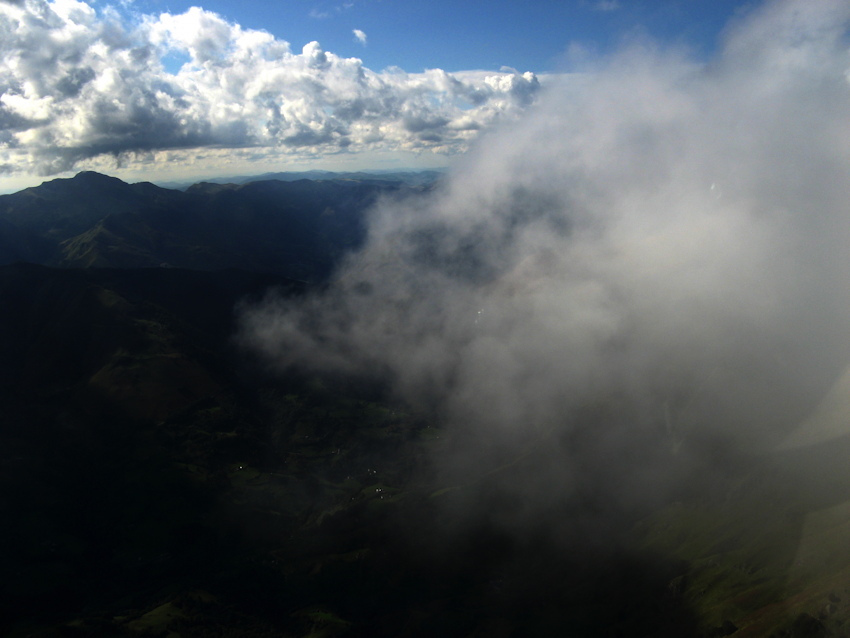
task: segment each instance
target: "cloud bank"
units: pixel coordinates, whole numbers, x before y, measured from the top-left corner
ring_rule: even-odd
[[[468,439],[445,464],[464,469],[466,481],[485,473],[489,454],[508,462],[528,443],[546,441],[553,463],[537,469],[538,482],[524,486],[524,503],[582,490],[627,502],[672,486],[670,463],[682,458],[691,472],[731,453],[762,453],[775,447],[816,404],[848,363],[850,340],[850,213],[850,92],[846,38],[850,2],[771,2],[728,27],[722,52],[708,65],[694,63],[683,54],[638,44],[587,69],[583,82],[551,90],[515,125],[485,139],[431,199],[387,202],[374,211],[369,242],[339,273],[330,289],[301,303],[269,301],[244,315],[244,338],[280,367],[305,367],[382,378],[403,398]]]
[[[240,28],[212,12],[195,7],[180,15],[141,16],[132,23],[108,8],[99,13],[91,5],[73,0],[0,2],[0,150],[5,158],[0,169],[5,172],[33,172],[46,175],[68,170],[85,159],[111,155],[123,162],[144,162],[157,152],[170,151],[173,160],[187,160],[203,149],[246,149],[257,158],[269,153],[298,158],[371,150],[429,152],[451,155],[465,151],[480,130],[517,115],[532,102],[539,84],[532,73],[452,74],[436,69],[412,75],[396,68],[378,72],[366,68],[359,59],[338,57],[313,41],[298,51],[266,32]],[[365,43],[366,34],[354,32]]]

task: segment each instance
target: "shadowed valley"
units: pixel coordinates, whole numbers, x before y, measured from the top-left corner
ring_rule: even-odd
[[[528,428],[513,434],[508,446],[453,427],[440,405],[406,400],[379,366],[367,375],[306,365],[277,368],[244,343],[241,309],[264,303],[295,307],[326,288],[336,266],[367,239],[367,211],[383,197],[401,198],[412,206],[439,187],[388,180],[337,179],[193,185],[184,192],[86,173],[0,198],[0,511],[5,522],[0,531],[0,633],[11,636],[703,636],[840,636],[850,629],[850,553],[842,543],[850,523],[850,485],[843,470],[847,438],[785,451],[743,451],[677,438],[661,427],[644,428],[620,446],[599,435],[639,419],[640,410],[624,395],[593,396],[562,418],[570,428]],[[650,496],[630,499],[630,488]]]

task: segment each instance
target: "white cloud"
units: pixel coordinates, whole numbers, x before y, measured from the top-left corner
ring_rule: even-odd
[[[386,204],[373,213],[369,244],[348,262],[328,290],[302,303],[264,304],[247,315],[244,334],[280,364],[353,371],[357,375],[381,374],[403,398],[446,420],[454,432],[467,431],[450,463],[473,468],[457,485],[486,474],[495,449],[519,450],[518,440],[555,446],[552,466],[534,469],[538,479],[515,502],[526,504],[551,497],[554,508],[576,482],[602,506],[655,492],[678,479],[660,460],[681,442],[677,464],[698,456],[694,471],[703,472],[721,450],[764,451],[778,443],[811,410],[850,361],[850,215],[850,88],[847,81],[850,3],[835,0],[771,2],[731,28],[720,56],[708,66],[640,44],[602,62],[577,84],[549,89],[528,116],[487,136],[431,199]],[[436,72],[399,79],[411,90],[453,92],[491,109],[493,98],[473,90],[525,95],[522,75],[498,76],[467,84],[471,77]],[[427,135],[461,123],[440,121],[441,112],[424,110],[405,113],[404,124],[411,135]]]
[[[179,15],[146,16],[137,25],[124,22],[113,12],[97,13],[90,5],[77,0],[31,0],[20,5],[0,2],[0,149],[5,155],[4,171],[51,174],[104,155],[119,158],[128,166],[148,153],[165,150],[190,158],[201,148],[253,149],[254,156],[283,153],[292,159],[364,152],[404,151],[455,154],[465,151],[477,131],[523,112],[540,86],[535,75],[506,72],[467,76],[435,70],[411,75],[397,69],[375,73],[357,58],[342,58],[312,41],[298,53],[266,32],[242,28],[211,12],[195,7]],[[164,68],[163,58],[187,60],[173,75]],[[356,29],[354,34],[365,43],[366,34]]]
[[[367,43],[367,35],[362,30],[358,29],[354,29],[353,32],[356,40],[360,43],[364,45]]]

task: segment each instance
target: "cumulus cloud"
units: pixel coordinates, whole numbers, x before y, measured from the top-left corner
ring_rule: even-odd
[[[367,35],[362,30],[358,29],[354,29],[353,32],[356,40],[360,43],[364,45],[367,43]]]
[[[577,83],[551,90],[520,122],[486,138],[433,198],[386,203],[374,211],[369,242],[340,272],[329,289],[300,303],[268,301],[244,315],[244,337],[277,364],[378,376],[408,402],[469,437],[446,464],[464,468],[466,481],[490,471],[485,458],[515,459],[526,442],[540,442],[553,451],[552,465],[535,469],[540,480],[523,492],[523,504],[543,499],[550,503],[584,490],[592,503],[626,501],[672,488],[671,466],[684,458],[692,468],[728,451],[761,453],[778,444],[813,407],[848,363],[850,296],[850,215],[850,94],[846,40],[850,3],[823,1],[770,3],[730,28],[722,52],[707,66],[643,44],[601,61]],[[417,80],[490,103],[486,89],[521,100],[528,80],[511,74],[473,85],[436,71]],[[409,135],[443,134],[453,123],[414,111],[402,119]]]
[[[404,150],[454,154],[465,151],[478,130],[518,116],[538,89],[538,79],[530,74],[500,72],[481,77],[463,78],[437,70],[411,75],[397,69],[376,72],[366,68],[358,58],[342,58],[313,41],[298,51],[266,32],[242,28],[211,12],[195,7],[180,15],[147,16],[132,25],[109,9],[99,13],[90,5],[76,0],[29,0],[0,5],[0,145],[14,170],[49,174],[69,169],[82,160],[105,155],[129,161],[146,153],[166,150],[192,158],[199,149],[252,149],[299,157],[368,150]],[[187,60],[175,73],[169,73],[162,62],[170,56]],[[442,122],[438,129],[410,130],[409,121]],[[365,43],[365,34],[356,29],[355,35]]]

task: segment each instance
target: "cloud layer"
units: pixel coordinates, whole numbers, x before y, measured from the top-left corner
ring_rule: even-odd
[[[663,459],[687,459],[703,465],[724,451],[763,452],[778,444],[822,397],[850,359],[850,253],[850,179],[850,93],[846,39],[850,2],[774,2],[729,26],[723,52],[708,66],[648,45],[634,46],[588,70],[581,83],[550,90],[520,123],[486,139],[432,199],[385,203],[375,211],[368,246],[346,265],[331,288],[299,305],[270,301],[245,315],[245,337],[277,364],[384,377],[401,397],[444,420],[454,432],[467,432],[470,440],[446,463],[468,468],[467,480],[485,472],[483,460],[494,448],[516,458],[521,442],[546,440],[554,451],[552,466],[538,469],[540,481],[522,495],[556,500],[576,488],[627,501],[674,484]]]
[[[180,15],[141,16],[133,24],[108,9],[100,13],[88,4],[74,0],[8,0],[0,3],[0,146],[5,159],[0,170],[49,174],[69,170],[79,161],[108,154],[124,161],[143,161],[151,153],[171,149],[190,157],[200,149],[250,149],[257,156],[273,152],[300,158],[368,150],[401,150],[453,154],[465,151],[481,129],[517,115],[533,100],[539,84],[532,73],[450,74],[437,69],[413,75],[396,68],[378,72],[366,68],[359,59],[338,57],[313,41],[295,53],[288,44],[263,31],[247,30],[197,6]]]

